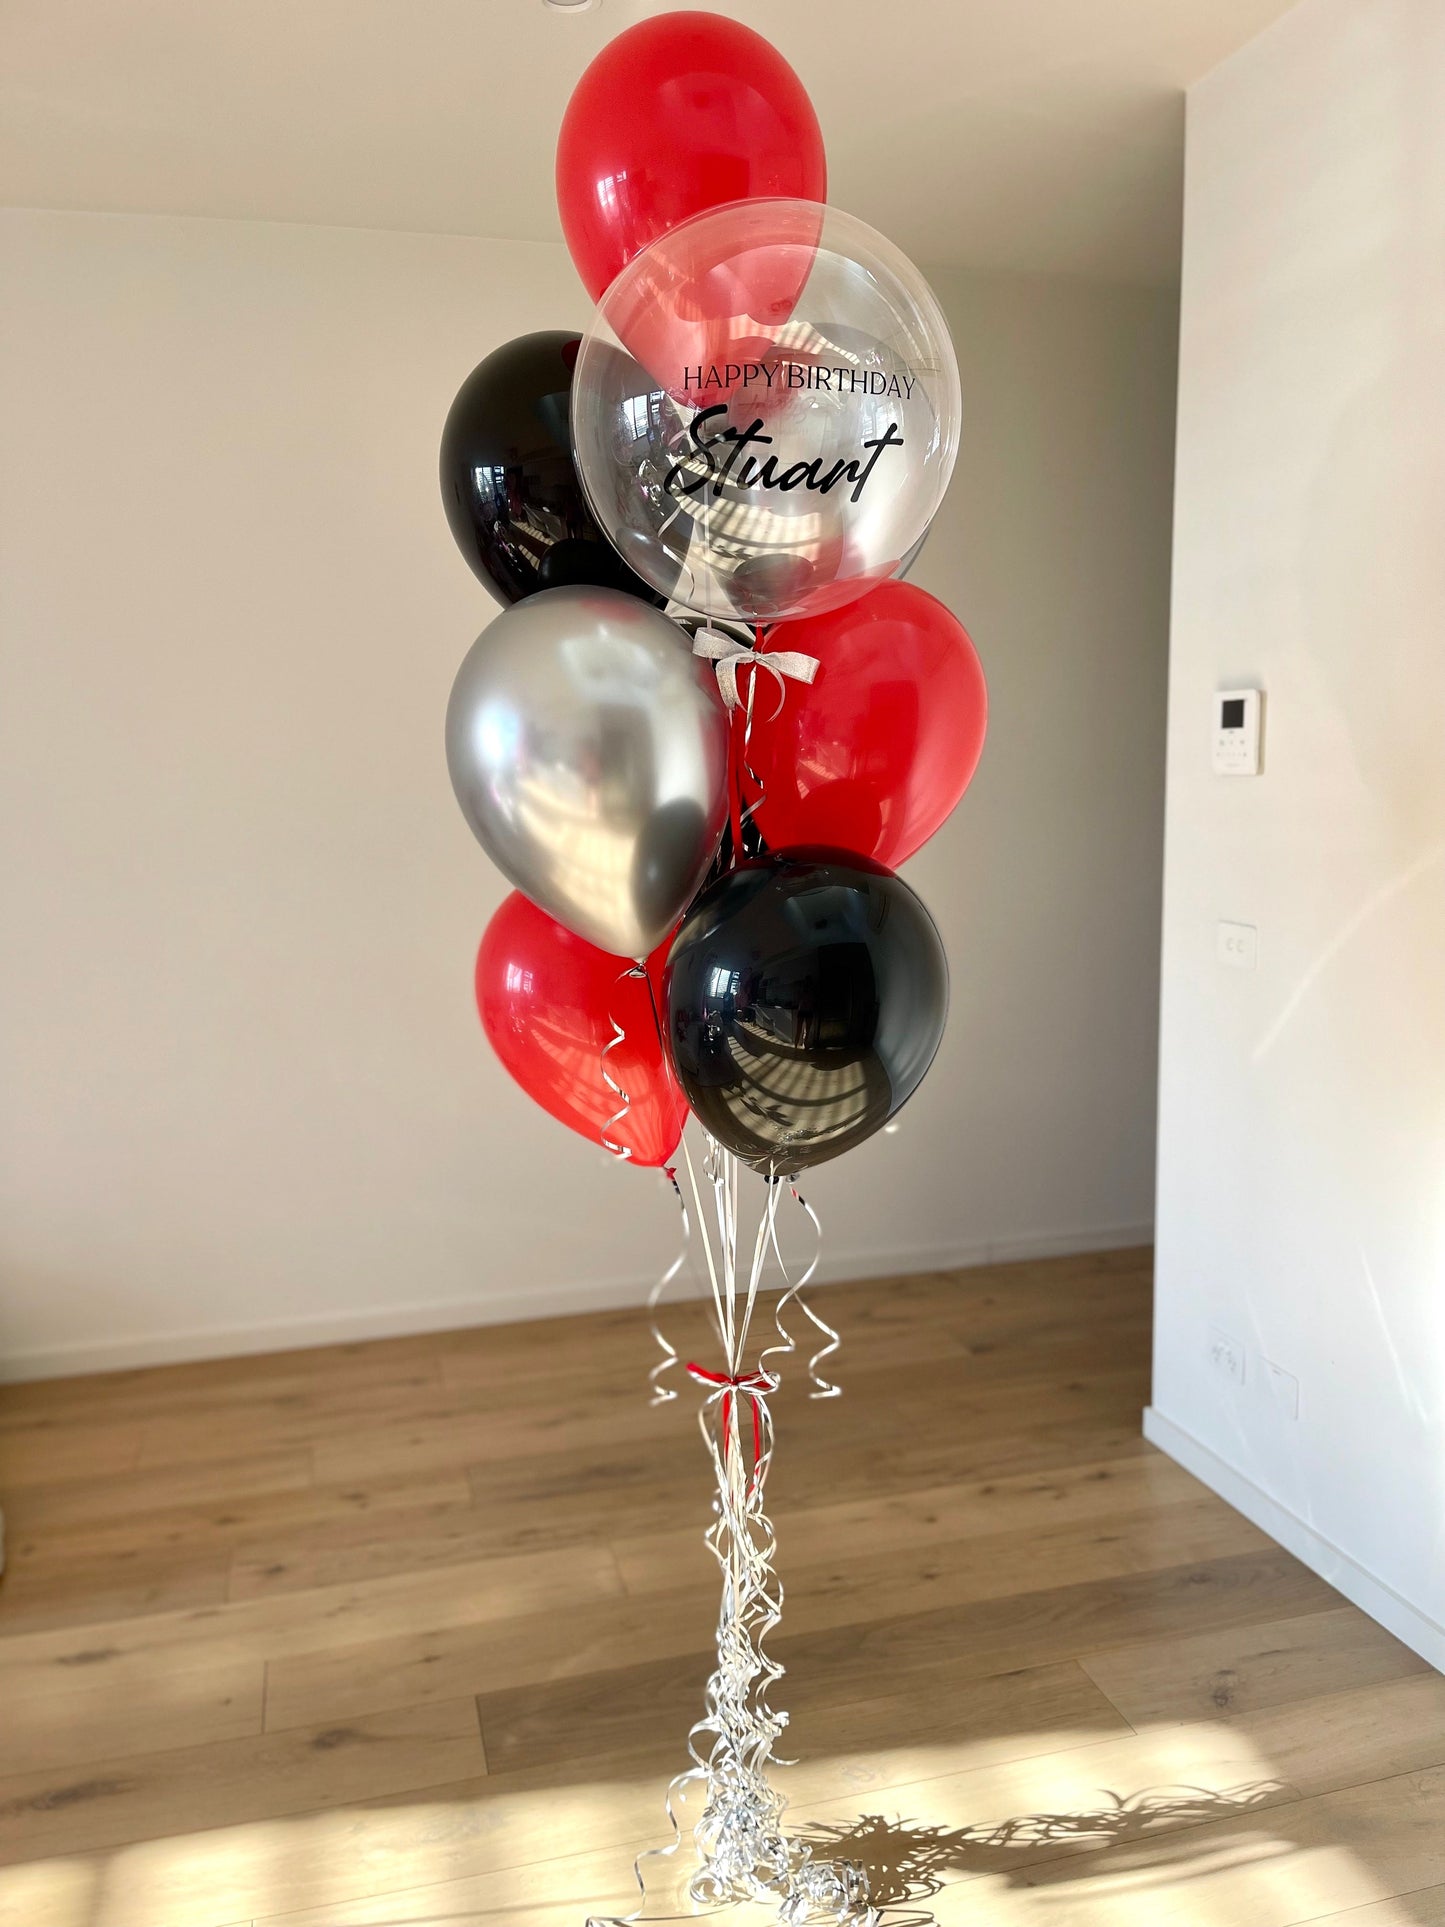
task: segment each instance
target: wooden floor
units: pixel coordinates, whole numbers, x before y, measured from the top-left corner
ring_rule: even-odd
[[[641,1395],[650,1353],[641,1314],[609,1315],[18,1387],[0,1393],[0,1474],[12,1567],[0,1591],[0,1921],[28,1927],[579,1927],[589,1910],[627,1906],[632,1854],[664,1837],[659,1796],[699,1708],[717,1592],[703,1541],[709,1477],[688,1397],[658,1412]],[[1336,1916],[1353,1927],[1445,1922],[1445,1682],[1139,1437],[1148,1366],[1148,1253],[1126,1252],[833,1289],[821,1299],[843,1331],[842,1400],[816,1403],[785,1387],[770,1491],[788,1597],[779,1639],[797,1765],[785,1774],[799,1830],[866,1862],[890,1927],[932,1920],[986,1927],[1273,1927]]]

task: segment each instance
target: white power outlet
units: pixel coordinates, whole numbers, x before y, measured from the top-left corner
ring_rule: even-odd
[[[1219,962],[1233,968],[1253,970],[1257,967],[1258,949],[1258,927],[1235,921],[1219,920],[1216,934],[1216,954]]]
[[[1209,1359],[1215,1370],[1235,1384],[1242,1386],[1245,1380],[1246,1356],[1244,1347],[1227,1335],[1217,1329],[1210,1329]]]

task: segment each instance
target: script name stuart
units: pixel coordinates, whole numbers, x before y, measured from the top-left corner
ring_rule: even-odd
[[[700,411],[688,426],[693,446],[668,472],[663,486],[674,495],[701,495],[709,490],[718,499],[729,482],[739,489],[757,488],[787,491],[798,489],[826,494],[847,480],[853,483],[850,499],[856,504],[884,451],[904,444],[897,423],[890,423],[885,433],[860,444],[867,456],[836,460],[825,469],[822,457],[792,463],[779,472],[774,454],[759,459],[745,450],[772,444],[773,437],[763,433],[764,419],[757,416],[746,429],[728,424],[707,435],[703,429],[728,413],[725,402]]]

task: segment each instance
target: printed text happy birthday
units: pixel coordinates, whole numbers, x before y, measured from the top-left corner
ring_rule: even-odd
[[[916,376],[886,372],[880,369],[806,363],[782,360],[685,366],[682,385],[683,393],[711,389],[725,390],[763,383],[770,389],[810,389],[833,393],[896,397],[910,401],[917,383]]]

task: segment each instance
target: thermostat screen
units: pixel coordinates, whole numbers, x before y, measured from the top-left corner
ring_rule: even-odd
[[[1241,698],[1225,700],[1221,705],[1221,727],[1227,729],[1243,728],[1245,723],[1245,701]]]

